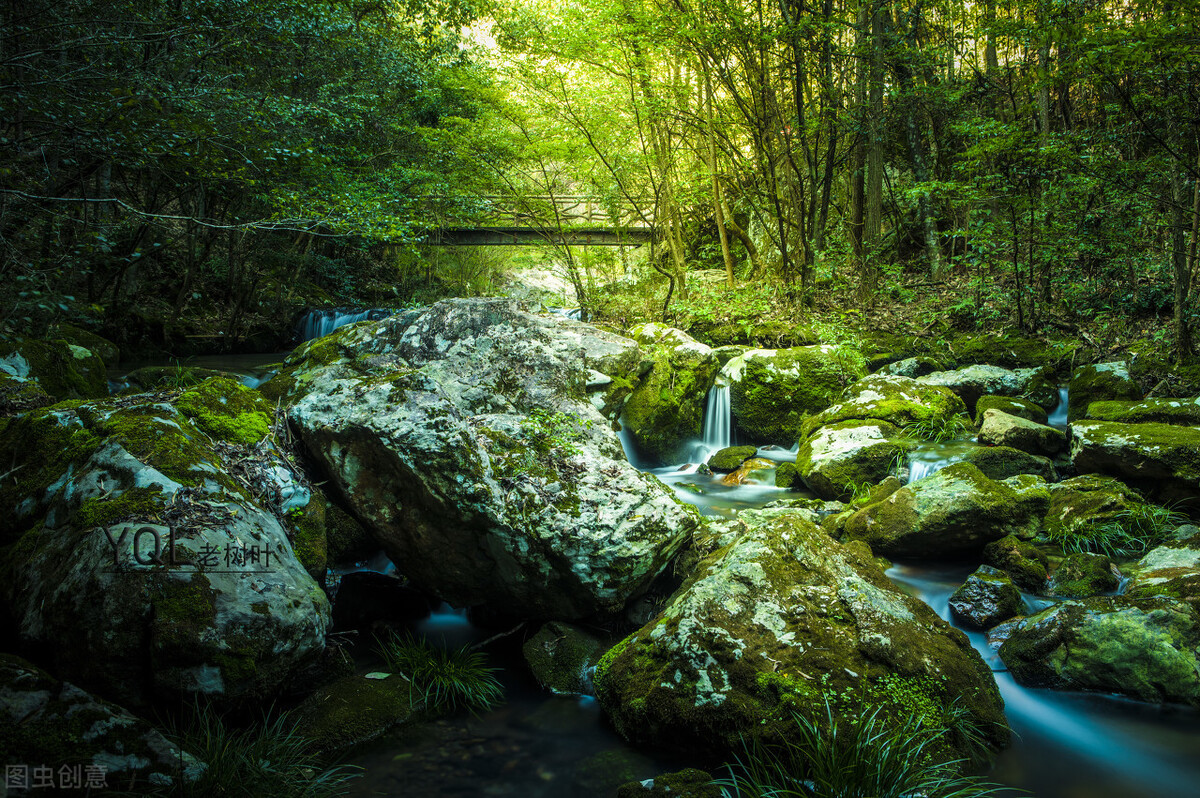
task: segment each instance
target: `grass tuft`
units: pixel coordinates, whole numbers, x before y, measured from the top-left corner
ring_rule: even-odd
[[[451,712],[463,709],[476,713],[489,710],[503,701],[503,689],[496,675],[497,669],[488,667],[484,655],[465,646],[457,649],[442,649],[433,647],[409,637],[392,632],[389,637],[377,640],[377,650],[391,672],[402,675],[412,683],[414,695],[419,696],[427,708]]]
[[[1172,507],[1150,504],[1136,504],[1122,510],[1102,522],[1084,524],[1058,530],[1049,534],[1050,540],[1061,547],[1066,554],[1082,552],[1101,553],[1113,558],[1139,556],[1168,540],[1172,532],[1179,526],[1190,521],[1187,516]]]
[[[919,421],[911,422],[903,426],[903,431],[907,436],[933,442],[946,442],[966,437],[974,430],[967,419],[961,416],[941,416]]]

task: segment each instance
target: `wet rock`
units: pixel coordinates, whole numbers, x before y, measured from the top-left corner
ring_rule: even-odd
[[[618,439],[585,393],[589,373],[626,350],[593,327],[563,318],[532,316],[504,299],[453,300],[354,328],[351,334],[320,339],[337,346],[338,357],[327,364],[318,359],[295,375],[297,390],[307,391],[288,414],[305,445],[330,476],[336,490],[414,585],[459,607],[488,603],[528,617],[571,619],[602,612],[618,612],[663,569],[698,524],[698,516],[653,475],[638,472],[627,461]]]
[[[1051,457],[1066,449],[1067,439],[1064,432],[996,409],[985,410],[978,438],[981,443],[993,446],[1005,446],[1021,450],[1032,454]]]
[[[747,460],[755,456],[758,447],[750,446],[732,446],[720,450],[712,455],[707,462],[708,467],[716,472],[734,472]]]
[[[89,350],[98,356],[109,367],[117,365],[120,359],[120,350],[113,342],[94,332],[60,321],[51,328],[47,337],[53,340],[63,340],[70,344],[82,347]]]
[[[1076,552],[1068,555],[1051,574],[1049,580],[1049,595],[1073,598],[1084,598],[1116,590],[1120,583],[1120,574],[1108,556],[1087,552]]]
[[[1192,525],[1180,527],[1184,535],[1152,550],[1131,567],[1132,579],[1126,590],[1126,594],[1137,597],[1166,596],[1191,604],[1195,609],[1200,609],[1200,531]]]
[[[577,626],[560,622],[549,622],[524,643],[522,650],[526,660],[538,682],[552,693],[560,695],[593,695],[591,672],[604,650],[604,646],[600,640]]]
[[[1072,374],[1069,386],[1068,420],[1073,421],[1083,417],[1089,405],[1094,402],[1105,400],[1141,400],[1142,391],[1131,377],[1126,362],[1110,362],[1077,367]]]
[[[818,496],[825,499],[849,499],[863,484],[880,482],[896,470],[914,444],[901,438],[897,428],[885,422],[861,421],[845,421],[822,427],[803,441],[797,455],[796,466],[805,484]]]
[[[849,518],[845,525],[845,535],[866,541],[876,553],[889,557],[918,557],[948,558],[977,554],[989,543],[1011,534],[1031,536],[1039,526],[1041,505],[1037,496],[1022,494],[1004,483],[989,479],[976,467],[968,463],[955,463],[924,479],[900,488],[886,498],[868,505]]]
[[[827,699],[837,717],[860,718],[866,705],[882,705],[882,719],[907,719],[915,710],[937,725],[942,706],[957,698],[995,746],[1007,739],[999,695],[989,672],[964,635],[938,618],[926,604],[899,591],[875,565],[865,547],[839,545],[796,511],[781,509],[742,511],[735,520],[713,523],[710,527],[720,547],[701,562],[692,578],[671,598],[660,615],[609,651],[596,668],[597,696],[619,732],[633,742],[721,756],[741,749],[742,736],[751,732],[769,742],[785,739],[795,732],[790,710],[822,714]]]
[[[623,784],[617,792],[617,798],[722,798],[723,793],[720,787],[712,783],[714,778],[707,772],[693,768],[659,775],[645,781],[635,781]]]
[[[972,365],[953,371],[936,372],[919,378],[921,383],[948,388],[961,397],[970,413],[974,413],[978,399],[985,395],[1015,396],[1029,400],[1043,407],[1053,407],[1057,402],[1057,389],[1041,368],[1031,368],[1011,370],[991,365]]]
[[[1049,458],[1006,446],[980,446],[967,449],[961,461],[973,464],[988,477],[995,480],[1003,480],[1020,475],[1033,475],[1044,481],[1053,481],[1056,477],[1053,464]]]
[[[1101,473],[1152,488],[1171,498],[1189,498],[1195,496],[1200,482],[1200,428],[1154,423],[1127,424],[1095,421],[1079,421],[1072,424],[1070,452],[1072,464],[1080,474]]]
[[[898,376],[871,375],[855,383],[847,389],[842,400],[806,420],[802,427],[803,436],[807,437],[820,427],[854,419],[886,422],[900,428],[912,423],[938,424],[965,412],[965,405],[953,392],[945,388],[927,385],[910,378]]]
[[[1040,594],[1045,592],[1047,584],[1048,557],[1033,544],[1022,540],[1014,535],[1009,535],[986,545],[983,552],[984,562],[1006,573],[1020,589],[1033,593]]]
[[[764,458],[750,458],[742,463],[737,470],[722,477],[720,481],[722,485],[731,486],[741,485],[756,480],[755,474],[776,469],[775,461]]]
[[[785,488],[789,488],[803,487],[804,484],[802,480],[797,466],[793,463],[780,463],[776,469],[775,482],[776,487]]]
[[[1104,597],[1063,602],[1023,620],[1000,649],[1000,655],[1018,682],[1026,685],[1113,692],[1148,702],[1181,702],[1200,707],[1200,617],[1193,606],[1166,598]]]
[[[40,409],[10,423],[0,434],[0,458],[21,468],[21,481],[0,488],[0,505],[13,509],[0,518],[0,544],[10,547],[0,567],[0,593],[23,643],[57,674],[131,706],[156,696],[179,697],[200,694],[221,700],[273,694],[301,662],[321,651],[329,621],[329,602],[294,554],[292,511],[309,506],[313,491],[269,435],[273,409],[255,393],[229,380],[212,380],[192,390]]]
[[[949,605],[953,616],[967,626],[978,629],[986,629],[1020,614],[1023,608],[1020,591],[1003,571],[987,566],[980,566],[950,598]]]
[[[182,786],[196,780],[204,772],[206,765],[168,741],[159,731],[122,708],[94,696],[68,682],[60,681],[28,662],[13,655],[0,653],[0,750],[7,765],[48,766],[54,769],[55,784],[62,785],[59,768],[67,768],[77,779],[80,794],[93,773],[104,780],[110,789],[135,784],[140,791]]]
[[[974,419],[975,426],[979,427],[983,423],[985,413],[989,410],[995,410],[1042,425],[1046,425],[1048,418],[1047,411],[1039,405],[1031,401],[1017,397],[986,395],[980,397],[976,404]]]
[[[296,731],[311,742],[313,749],[328,755],[377,738],[394,727],[417,721],[423,697],[413,693],[409,681],[399,674],[393,674],[385,679],[369,679],[359,674],[351,674],[319,689],[307,698],[292,714]]]
[[[712,386],[719,367],[717,357],[711,348],[696,341],[682,331],[661,324],[649,323],[632,328],[629,336],[636,340],[653,365],[629,395],[623,406],[622,421],[629,429],[639,449],[661,462],[672,463],[682,462],[686,458],[685,444],[701,436],[707,391]]]
[[[816,345],[777,350],[769,349],[751,350],[729,362],[720,373],[731,385],[731,410],[736,426],[745,437],[756,442],[790,445],[801,438],[801,424],[807,415],[820,412],[836,401],[846,387],[865,375],[865,364],[860,353],[850,348]]]

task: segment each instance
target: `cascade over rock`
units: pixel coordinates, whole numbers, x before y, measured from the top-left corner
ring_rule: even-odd
[[[460,607],[484,603],[513,613],[564,620],[619,610],[660,572],[700,522],[694,510],[679,503],[656,477],[636,471],[627,461],[616,436],[587,394],[594,374],[636,364],[637,344],[570,319],[529,314],[505,299],[448,300],[371,324],[359,324],[337,341],[337,358],[295,363],[294,384],[302,395],[289,414],[304,443],[401,571],[417,585]]]
[[[153,696],[206,695],[220,700],[273,693],[297,666],[322,650],[329,621],[329,601],[294,553],[309,534],[324,535],[306,524],[313,493],[269,438],[272,408],[255,393],[228,379],[214,379],[187,391],[121,397],[35,411],[10,423],[0,434],[0,459],[21,468],[21,483],[0,487],[0,505],[11,508],[0,520],[0,596],[23,644],[56,674],[128,705],[143,703]]]
[[[682,462],[686,458],[685,443],[701,436],[706,394],[717,374],[719,360],[711,348],[694,340],[684,332],[661,324],[647,323],[630,329],[630,336],[639,343],[653,365],[624,403],[622,421],[630,430],[639,448],[661,461],[668,463]]]
[[[956,699],[979,724],[991,745],[1004,745],[1008,736],[999,695],[990,673],[964,635],[944,622],[925,604],[894,587],[861,544],[840,545],[828,537],[801,513],[787,508],[741,511],[736,520],[712,523],[709,534],[716,549],[698,564],[692,576],[654,619],[609,651],[595,669],[596,694],[620,733],[631,741],[720,756],[740,751],[743,734],[779,742],[794,734],[794,710],[817,720],[825,711],[825,700],[838,718],[860,718],[868,706],[881,705],[884,720],[906,718],[916,711],[936,726],[942,708]],[[942,739],[951,749],[956,744],[951,734]]]

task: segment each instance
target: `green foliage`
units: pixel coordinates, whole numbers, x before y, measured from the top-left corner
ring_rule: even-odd
[[[310,750],[309,741],[300,735],[284,713],[246,728],[236,728],[227,724],[217,710],[208,705],[198,705],[191,710],[186,726],[177,725],[168,734],[180,748],[194,755],[208,767],[194,784],[160,788],[153,795],[276,796],[283,798],[326,798],[348,794],[350,782],[359,776],[355,768],[344,766],[328,768]]]
[[[859,719],[837,719],[827,701],[824,716],[815,721],[795,714],[796,735],[773,747],[754,740],[745,743],[745,751],[728,769],[728,775],[716,781],[725,796],[736,798],[777,798],[790,795],[796,798],[906,798],[919,795],[931,798],[980,798],[1001,793],[1002,787],[960,775],[962,761],[937,762],[932,753],[942,729],[932,729],[913,716],[893,726],[885,723],[878,709]]]
[[[1103,521],[1078,525],[1065,525],[1049,534],[1050,540],[1062,547],[1064,553],[1089,552],[1104,554],[1110,557],[1125,557],[1138,556],[1168,540],[1175,528],[1189,521],[1187,516],[1174,508],[1151,504],[1131,504]]]
[[[496,675],[497,669],[488,667],[484,655],[465,646],[457,649],[437,648],[393,632],[390,636],[376,641],[377,650],[391,672],[409,680],[412,684],[414,696],[419,696],[426,707],[433,710],[451,712],[465,708],[474,714],[491,709],[503,702],[503,689]]]
[[[590,420],[582,419],[557,411],[549,411],[542,408],[534,408],[520,421],[520,427],[530,446],[538,455],[554,454],[563,459],[582,454],[578,444],[582,439],[582,431],[591,428],[592,424]]]
[[[965,437],[973,430],[967,419],[961,416],[938,416],[925,420],[910,422],[903,427],[903,431],[906,435],[922,440],[936,442],[946,442],[955,440]]]

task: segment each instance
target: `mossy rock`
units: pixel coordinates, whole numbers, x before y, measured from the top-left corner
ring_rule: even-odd
[[[993,409],[1046,426],[1048,418],[1047,411],[1039,405],[1029,400],[1017,397],[986,395],[977,399],[974,421],[975,426],[979,427],[983,422],[986,410]]]
[[[713,783],[713,777],[707,772],[692,767],[679,771],[655,776],[649,786],[640,781],[632,781],[621,786],[617,793],[617,798],[721,798],[724,794],[719,786]]]
[[[864,486],[881,482],[903,463],[906,453],[916,444],[900,437],[900,430],[885,422],[852,420],[821,427],[806,439],[798,449],[796,466],[806,486],[821,498],[845,500],[850,498]]]
[[[782,463],[776,468],[775,481],[776,487],[789,489],[803,486],[803,482],[801,478],[799,470],[795,463]]]
[[[1061,372],[1068,367],[1080,345],[1075,339],[1058,339],[1048,340],[1009,334],[971,334],[957,337],[949,344],[959,364],[966,365],[978,363],[985,363],[1010,369],[1025,368],[1047,368],[1053,372]]]
[[[1009,535],[990,543],[984,548],[983,557],[985,563],[1003,571],[1012,579],[1013,583],[1023,590],[1038,594],[1044,593],[1047,585],[1048,558],[1038,547],[1013,535]]]
[[[1061,482],[1050,488],[1051,502],[1044,521],[1045,530],[1053,540],[1062,540],[1087,531],[1091,527],[1112,521],[1145,503],[1141,494],[1116,479],[1095,475],[1086,475]]]
[[[215,439],[245,446],[254,446],[270,435],[274,416],[274,407],[258,393],[225,376],[209,379],[181,393],[174,403],[175,407],[206,433]]]
[[[1011,370],[991,365],[968,365],[953,371],[937,372],[918,378],[919,382],[948,388],[962,398],[970,415],[975,413],[978,400],[987,395],[1015,396],[1029,400],[1050,410],[1058,403],[1058,391],[1057,384],[1045,369],[1033,368]]]
[[[49,331],[48,338],[63,340],[70,344],[82,347],[91,351],[101,358],[108,367],[116,366],[120,359],[120,352],[118,347],[111,341],[95,333],[77,326],[63,322],[59,322]]]
[[[975,465],[959,462],[946,467],[926,478],[899,489],[883,500],[867,505],[848,519],[844,527],[846,536],[866,541],[873,551],[888,557],[908,557],[953,558],[977,554],[989,543],[1010,534],[1029,535],[1038,528],[1042,506],[1037,496],[1024,494],[1001,482],[989,479]]]
[[[1114,591],[1120,585],[1120,574],[1108,556],[1086,552],[1075,552],[1066,556],[1051,574],[1049,580],[1049,591],[1051,595],[1069,598],[1085,598]]]
[[[1200,611],[1200,530],[1191,525],[1180,527],[1177,531],[1177,539],[1155,548],[1130,568],[1133,578],[1126,590],[1127,595],[1139,597],[1164,596],[1184,601]]]
[[[994,480],[1002,480],[1019,475],[1026,474],[1035,475],[1048,482],[1054,481],[1056,477],[1051,459],[1007,446],[980,446],[968,449],[963,456],[963,462],[968,462],[973,464],[988,477]]]
[[[915,423],[937,424],[961,415],[966,409],[961,399],[950,390],[942,387],[925,385],[912,378],[898,376],[870,375],[849,387],[841,401],[806,419],[800,429],[805,438],[823,426],[851,420],[869,420],[886,422],[902,429],[907,425]]]
[[[1023,685],[1116,693],[1155,704],[1178,702],[1200,708],[1200,615],[1193,606],[1167,598],[1140,598],[1125,596],[1103,596],[1063,602],[1023,620],[999,649],[1000,656],[1018,682]]]
[[[968,711],[994,746],[1008,740],[998,692],[987,668],[965,638],[922,603],[895,588],[862,546],[840,546],[795,510],[743,510],[734,521],[712,523],[714,538],[727,542],[707,557],[656,618],[605,653],[594,674],[598,699],[620,733],[636,744],[654,744],[694,754],[727,757],[752,737],[770,745],[794,737],[796,712],[822,724],[827,701],[838,719],[860,718],[878,709],[880,722],[889,725],[916,717],[941,725],[945,706],[953,700]],[[950,735],[940,737],[937,755],[953,758],[957,743]]]
[[[751,446],[733,446],[722,449],[710,456],[706,464],[714,471],[723,473],[736,471],[745,461],[755,456],[757,452],[757,447]]]
[[[1136,486],[1149,489],[1164,500],[1196,500],[1200,492],[1200,428],[1158,423],[1127,424],[1098,421],[1079,421],[1072,424],[1070,449],[1071,463],[1080,474],[1098,473],[1117,477]]]
[[[1098,364],[1081,366],[1072,373],[1068,397],[1068,420],[1073,421],[1083,417],[1091,403],[1104,400],[1124,400],[1137,401],[1142,398],[1142,390],[1131,377],[1126,362],[1109,362]]]
[[[55,404],[57,400],[42,389],[37,381],[26,379],[20,379],[0,369],[0,417],[15,415]]]
[[[327,560],[333,564],[344,564],[364,560],[379,550],[379,544],[373,539],[368,530],[351,515],[336,501],[327,501],[326,515]]]
[[[605,648],[600,640],[577,626],[555,621],[546,624],[524,643],[522,650],[525,658],[538,682],[552,693],[559,695],[592,695],[590,671],[598,661]]]
[[[1153,398],[1140,401],[1129,401],[1111,400],[1091,402],[1088,406],[1084,415],[1084,419],[1131,424],[1140,423],[1157,423],[1196,427],[1200,427],[1200,398],[1177,399]]]
[[[630,331],[630,336],[642,346],[653,365],[625,401],[621,414],[622,422],[630,431],[639,449],[662,463],[680,463],[686,456],[685,444],[701,436],[707,392],[713,383],[719,366],[713,350],[676,329],[652,323],[637,326]]]
[[[140,392],[165,389],[176,390],[198,386],[206,380],[215,377],[233,377],[229,373],[214,369],[181,365],[174,366],[148,366],[136,369],[124,376],[130,387],[127,392]]]
[[[63,340],[45,341],[0,334],[0,371],[16,379],[36,382],[39,388],[57,401],[103,397],[109,395],[104,361],[90,350]]]
[[[324,583],[328,562],[328,544],[326,532],[326,501],[319,493],[314,493],[309,501],[303,508],[297,507],[287,512],[294,553],[309,575],[320,584]]]
[[[913,357],[885,364],[877,369],[875,373],[888,376],[901,376],[913,378],[944,370],[945,366],[942,362],[930,357]]]
[[[760,443],[792,444],[802,438],[801,425],[807,416],[825,410],[841,395],[844,389],[866,374],[865,362],[858,351],[845,347],[819,345],[777,350],[751,350],[727,364],[721,373],[730,381],[732,414],[737,428],[746,439]]]
[[[413,691],[408,680],[395,673],[384,679],[369,679],[359,674],[345,676],[313,693],[292,714],[297,733],[311,741],[314,749],[326,755],[332,755],[354,746],[374,739],[397,726],[419,722],[421,718],[422,700]]]
[[[1064,451],[1067,445],[1067,435],[1062,431],[995,408],[989,408],[983,412],[978,439],[982,443],[992,446],[1011,447],[1033,455],[1055,456]]]

